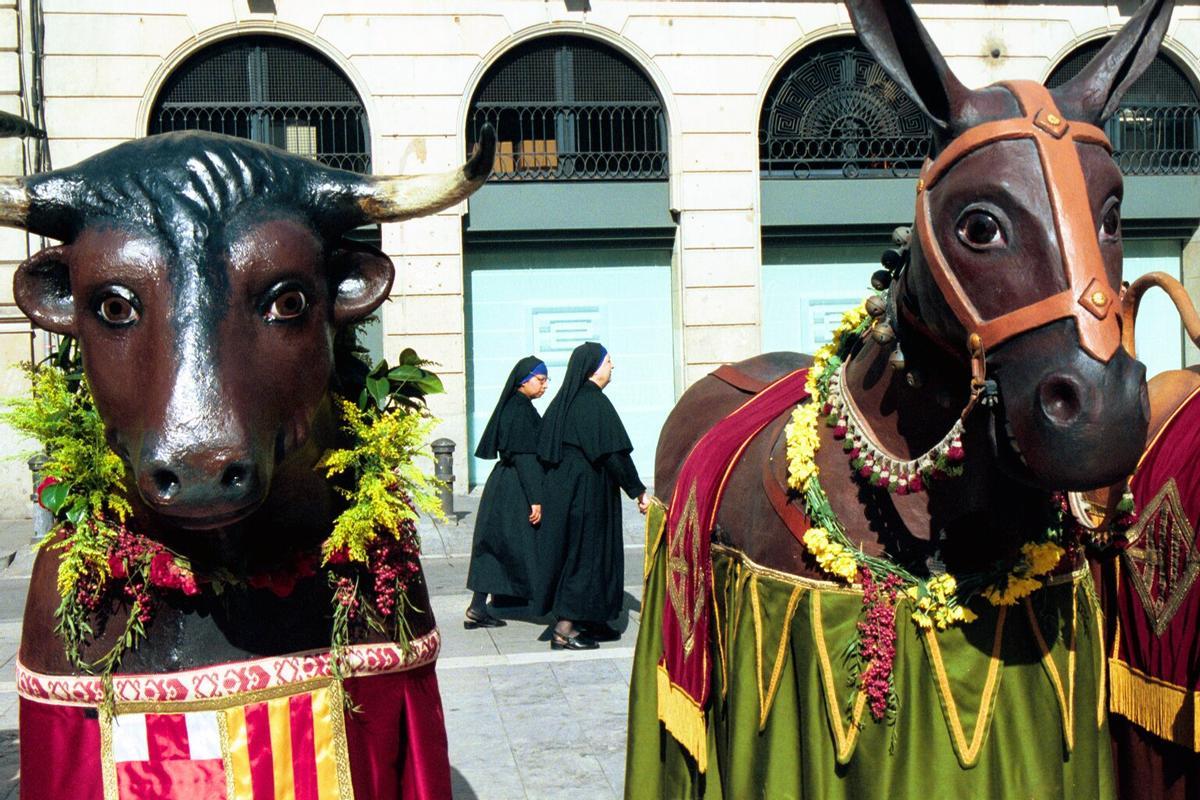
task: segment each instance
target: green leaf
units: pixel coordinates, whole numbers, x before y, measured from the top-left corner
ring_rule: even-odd
[[[366,389],[375,401],[378,408],[382,411],[387,405],[390,393],[390,385],[387,378],[378,378],[368,377],[366,381]]]
[[[445,392],[443,383],[435,373],[424,371],[424,376],[415,384],[427,395]]]
[[[369,374],[372,377],[379,377],[385,374],[388,369],[388,364],[386,360],[380,359],[372,368]]]
[[[357,402],[358,409],[365,411],[369,401],[370,397],[365,387],[360,393]]]
[[[89,509],[86,499],[80,498],[67,510],[66,515],[69,522],[74,526],[79,527],[88,515]]]
[[[44,506],[54,514],[58,514],[68,498],[72,485],[64,482],[48,486],[41,492],[41,501]]]
[[[388,373],[387,377],[392,381],[396,382],[419,381],[426,373],[426,371],[417,366],[407,365],[404,365],[391,369]]]

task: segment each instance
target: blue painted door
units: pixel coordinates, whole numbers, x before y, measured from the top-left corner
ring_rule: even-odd
[[[669,249],[558,245],[470,245],[465,254],[467,323],[468,417],[469,448],[472,454],[513,363],[531,352],[546,361],[552,381],[545,397],[535,403],[542,413],[560,385],[571,350],[584,341],[599,341],[609,350],[614,362],[613,380],[605,391],[620,415],[634,445],[633,458],[642,476],[651,476],[658,431],[674,403]],[[470,485],[484,483],[494,463],[470,458]]]
[[[811,246],[763,244],[762,294],[763,348],[765,352],[782,350],[810,353],[827,343],[846,309],[858,304],[871,292],[870,277],[879,267],[879,257],[887,244],[883,242],[878,246]]]

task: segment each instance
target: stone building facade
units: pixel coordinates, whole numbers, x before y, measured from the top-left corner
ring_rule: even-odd
[[[912,175],[880,156],[865,165],[877,174],[838,174],[832,155],[817,165],[830,174],[763,175],[764,118],[783,78],[812,49],[854,34],[838,2],[682,2],[667,0],[242,0],[221,3],[178,0],[0,0],[0,109],[29,116],[42,103],[51,162],[60,167],[152,130],[164,93],[190,59],[247,36],[297,43],[337,70],[361,101],[371,172],[419,173],[451,169],[467,152],[479,92],[513,54],[551,38],[610,53],[640,74],[659,101],[666,155],[659,174],[601,175],[591,181],[559,176],[491,184],[468,202],[441,214],[383,228],[378,241],[397,264],[397,279],[373,347],[392,360],[406,346],[437,362],[447,391],[432,401],[443,435],[455,441],[458,488],[486,477],[467,457],[496,386],[514,360],[532,350],[550,351],[557,370],[571,346],[590,335],[610,344],[618,367],[611,394],[635,422],[635,461],[649,474],[656,426],[679,393],[715,366],[769,349],[807,349],[821,336],[801,328],[822,319],[824,305],[865,292],[870,256],[887,245],[887,230],[911,219]],[[1078,48],[1114,32],[1137,4],[1133,2],[984,2],[916,4],[929,30],[964,83],[976,86],[1012,77],[1045,80]],[[1125,219],[1147,265],[1169,269],[1199,288],[1200,170],[1184,167],[1129,178]],[[0,233],[0,362],[12,366],[47,347],[11,303],[11,272],[38,242],[6,230]],[[1200,7],[1188,3],[1176,9],[1163,56],[1194,86],[1200,73]],[[27,510],[28,476],[22,464],[0,465],[0,515],[18,516]],[[570,159],[544,144],[502,151],[497,164],[556,168]],[[0,169],[15,174],[35,168],[34,143],[0,139]],[[1165,367],[1191,359],[1170,322],[1163,331]],[[0,393],[11,395],[24,387],[19,372],[9,369],[0,383]],[[0,448],[15,453],[21,445],[4,433]],[[799,284],[814,286],[810,297],[793,294]],[[282,144],[303,147],[304,132]],[[829,294],[843,274],[854,278]]]

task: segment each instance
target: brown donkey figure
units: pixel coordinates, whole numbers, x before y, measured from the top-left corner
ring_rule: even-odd
[[[686,391],[661,431],[654,485],[671,506],[654,508],[648,520],[646,594],[633,674],[626,786],[627,797],[920,798],[932,790],[949,797],[1097,798],[1114,793],[1099,605],[1059,491],[1106,485],[1129,474],[1143,449],[1148,413],[1143,367],[1121,347],[1118,305],[1122,263],[1120,212],[1122,179],[1100,125],[1157,52],[1173,4],[1148,2],[1073,81],[1053,91],[1024,80],[969,91],[954,77],[907,1],[854,0],[847,5],[862,43],[935,124],[936,144],[917,185],[915,226],[873,282],[881,292],[845,320],[834,345],[815,358],[777,352],[721,368]]]
[[[353,552],[321,550],[353,487],[320,470],[325,454],[351,445],[336,397],[364,382],[344,333],[387,299],[395,271],[389,257],[344,235],[359,226],[432,214],[466,198],[489,174],[494,137],[489,130],[472,161],[448,174],[410,177],[355,175],[267,146],[205,133],[169,134],[131,141],[56,172],[6,180],[0,186],[0,222],[59,240],[18,267],[14,292],[19,307],[40,327],[77,339],[100,433],[71,447],[109,447],[124,466],[129,512],[121,523],[86,505],[69,513],[61,537],[116,528],[97,557],[59,546],[43,547],[34,566],[19,655],[22,798],[271,796],[446,798],[450,791],[444,724],[434,667],[439,641],[410,526],[383,532],[369,549],[370,573],[347,573]],[[375,591],[371,620],[389,619],[331,650],[338,628],[364,620],[363,589]],[[83,575],[59,572],[60,560],[85,557]],[[63,484],[91,478],[73,473]]]

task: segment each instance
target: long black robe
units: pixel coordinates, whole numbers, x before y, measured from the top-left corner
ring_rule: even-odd
[[[521,381],[541,360],[529,357],[518,362],[509,377],[506,387],[476,450],[479,458],[499,458],[484,487],[476,520],[467,587],[472,591],[530,599],[534,584],[533,573],[535,539],[538,530],[529,522],[530,506],[542,504],[543,488],[542,468],[536,456],[540,418],[530,399],[517,391]]]
[[[546,472],[543,523],[537,542],[539,592],[533,604],[541,613],[552,612],[555,616],[576,621],[604,622],[616,618],[622,607],[624,576],[620,489],[635,499],[645,490],[630,456],[633,447],[614,407],[600,388],[587,379],[598,365],[581,358],[582,381],[572,375],[571,364],[561,392],[573,392],[556,409],[552,403],[538,451],[543,459],[557,455],[558,461]],[[555,430],[561,431],[559,441],[551,441]],[[562,413],[561,421],[550,417]]]

